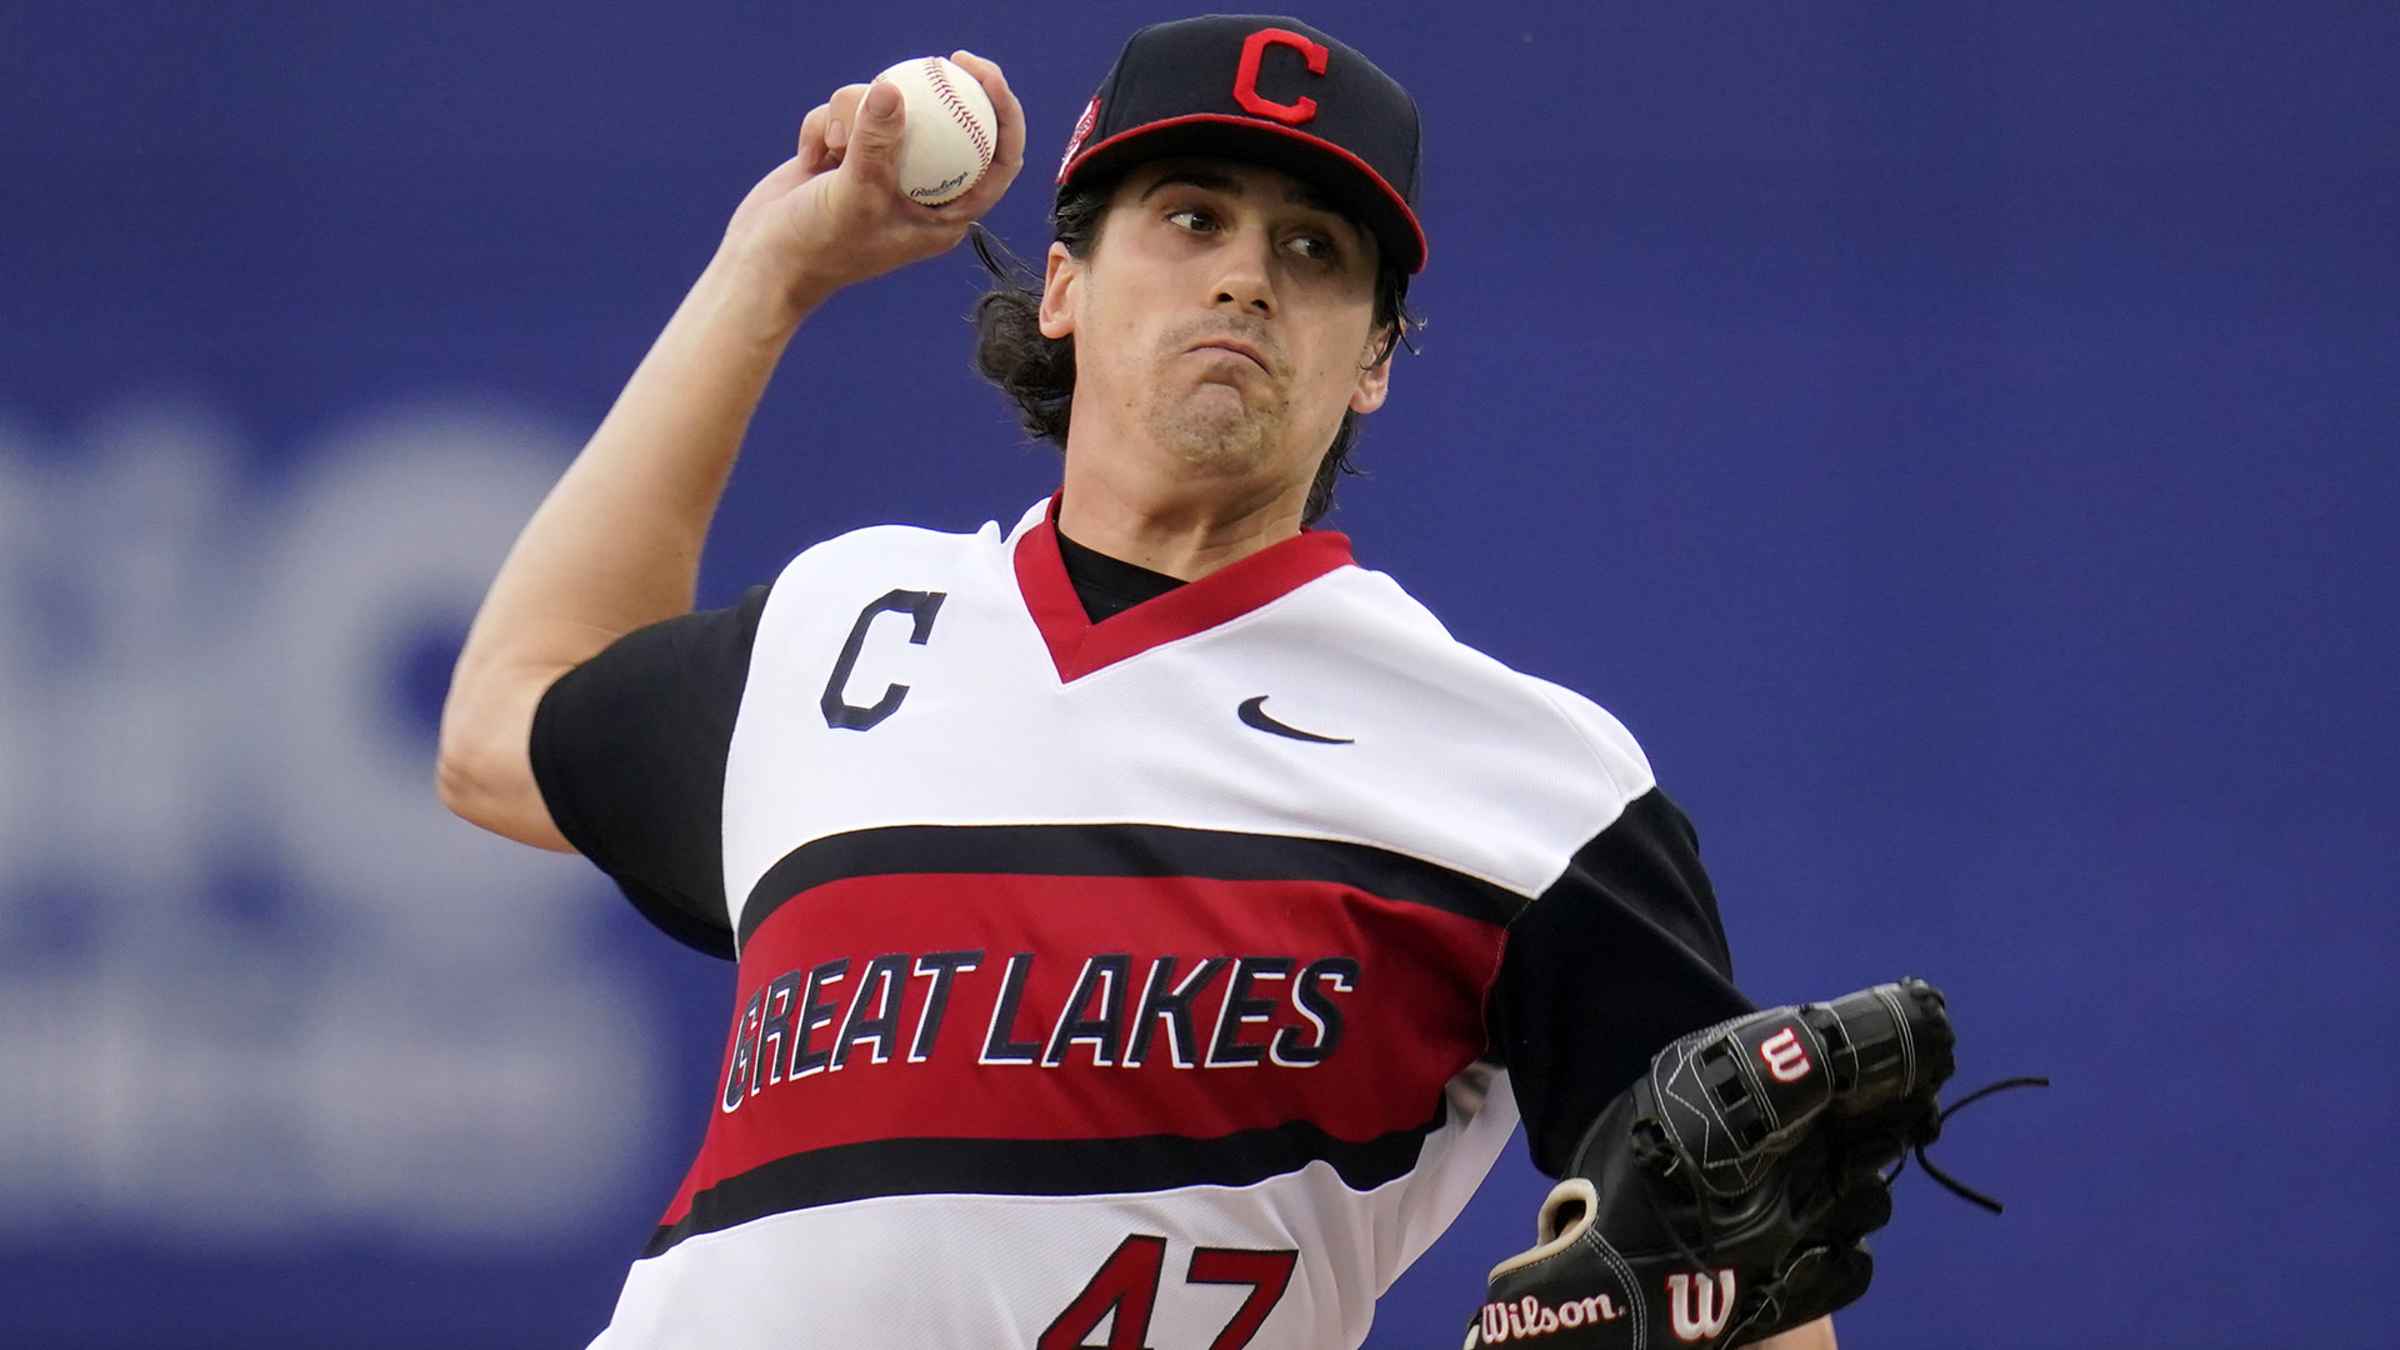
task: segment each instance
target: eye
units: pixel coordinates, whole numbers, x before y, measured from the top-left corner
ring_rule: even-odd
[[[1205,209],[1188,207],[1178,209],[1167,214],[1165,219],[1183,229],[1195,233],[1213,230],[1217,223],[1216,218]],[[1184,223],[1188,219],[1191,223]]]
[[[1292,243],[1305,258],[1322,263],[1336,263],[1341,258],[1338,244],[1329,237],[1321,234],[1302,234],[1294,236]]]

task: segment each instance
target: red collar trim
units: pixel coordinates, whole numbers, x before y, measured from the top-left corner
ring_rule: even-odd
[[[1062,683],[1071,681],[1151,649],[1199,633],[1256,610],[1324,574],[1355,562],[1348,537],[1340,532],[1308,530],[1096,624],[1090,622],[1066,572],[1058,545],[1055,518],[1058,498],[1054,495],[1039,522],[1020,536],[1013,557],[1016,578],[1030,617],[1043,637]]]

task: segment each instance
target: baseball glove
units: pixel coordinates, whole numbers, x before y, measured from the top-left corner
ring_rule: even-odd
[[[1950,1180],[1923,1157],[1948,1114],[1936,1107],[1936,1094],[1953,1070],[1953,1034],[1941,993],[1924,981],[1908,978],[1821,1003],[1765,1010],[1684,1036],[1657,1053],[1646,1076],[1613,1100],[1587,1132],[1537,1217],[1537,1245],[1495,1267],[1467,1348],[1538,1341],[1546,1350],[1633,1350],[1744,1345],[1821,1317],[1859,1298],[1874,1266],[1862,1238],[1890,1220],[1890,1184],[1911,1148],[1937,1181],[1997,1213],[1998,1204]],[[2016,1078],[1984,1091],[2045,1080]]]

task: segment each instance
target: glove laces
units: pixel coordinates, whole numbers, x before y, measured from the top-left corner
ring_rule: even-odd
[[[1913,1142],[1913,1152],[1924,1171],[1951,1193],[1996,1214],[2004,1212],[1999,1201],[1958,1181],[1933,1163],[1926,1153],[1927,1146],[1938,1138],[1942,1126],[1951,1116],[1970,1104],[2001,1091],[2028,1086],[2049,1087],[2051,1081],[2045,1076],[2018,1076],[1997,1081],[1974,1091],[1942,1110],[1935,1120],[1933,1128]],[[1906,1166],[1906,1153],[1882,1179],[1887,1187]]]

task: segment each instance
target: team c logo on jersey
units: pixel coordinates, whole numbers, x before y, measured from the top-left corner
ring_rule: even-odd
[[[1055,1016],[1040,1016],[1026,997],[1045,960],[1033,952],[998,953],[965,949],[835,959],[782,972],[752,993],[745,1004],[719,1105],[728,1114],[766,1088],[864,1064],[921,1064],[970,1056],[981,1066],[1139,1068],[1152,1062],[1183,1071],[1269,1065],[1306,1070],[1324,1063],[1342,1043],[1343,999],[1357,991],[1362,966],[1351,957],[1267,955],[1149,956],[1117,951],[1085,956]],[[976,1026],[963,1036],[945,1031],[960,1019]]]

